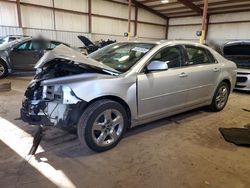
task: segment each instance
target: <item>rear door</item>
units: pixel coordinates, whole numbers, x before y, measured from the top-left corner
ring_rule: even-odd
[[[219,64],[215,58],[213,56],[210,51],[204,48],[190,45],[186,45],[185,47],[187,55],[187,59],[184,65],[183,66],[185,70],[185,72],[189,75],[190,79],[188,83],[189,90],[188,95],[187,102],[189,106],[195,105],[201,103],[207,102],[208,101],[212,98],[214,90],[217,85],[221,69]]]
[[[34,67],[36,63],[40,58],[43,54],[43,49],[41,49],[40,45],[37,41],[31,40],[30,40],[20,44],[14,48],[13,49],[10,53],[10,59],[12,66],[14,70],[22,70],[27,71],[34,70]]]

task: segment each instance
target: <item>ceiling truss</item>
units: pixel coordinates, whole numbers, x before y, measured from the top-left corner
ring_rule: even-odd
[[[172,18],[176,17],[197,16],[202,16],[203,12],[204,0],[149,0],[133,0],[133,2],[136,6],[138,5],[143,8],[149,9],[151,12],[156,13],[162,17]],[[208,5],[208,14],[214,14],[229,13],[233,12],[250,11],[250,0],[209,0]]]

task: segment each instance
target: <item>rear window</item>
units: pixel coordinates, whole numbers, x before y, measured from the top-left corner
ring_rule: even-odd
[[[224,55],[229,55],[227,56],[233,55],[237,55],[250,56],[250,43],[249,45],[245,44],[240,45],[239,43],[239,45],[227,46],[224,47],[223,51]]]

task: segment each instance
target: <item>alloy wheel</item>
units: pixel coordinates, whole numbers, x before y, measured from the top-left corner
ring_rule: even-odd
[[[223,108],[225,105],[227,101],[228,95],[228,89],[227,87],[223,85],[219,90],[216,97],[216,104],[219,109]]]
[[[4,66],[0,64],[0,76],[4,75],[5,71],[5,67]]]
[[[92,127],[92,137],[95,142],[98,146],[107,146],[112,144],[117,141],[120,137],[123,131],[124,127],[124,120],[122,115],[118,110],[114,109],[108,109],[101,113],[96,119]]]

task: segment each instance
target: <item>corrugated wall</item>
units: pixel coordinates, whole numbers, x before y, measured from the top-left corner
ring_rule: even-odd
[[[21,34],[35,36],[41,35],[48,38],[59,40],[70,44],[74,46],[82,46],[82,43],[77,39],[77,35],[85,35],[89,37],[93,40],[107,39],[126,40],[124,36],[124,32],[127,32],[128,26],[127,20],[128,16],[128,5],[115,3],[104,0],[92,0],[92,34],[88,33],[89,30],[88,25],[88,0],[54,0],[54,7],[59,8],[55,12],[47,7],[53,7],[53,0],[20,0],[24,3],[30,3],[36,5],[41,5],[46,7],[38,7],[25,4],[21,4],[21,15],[23,28],[18,28],[17,10],[15,3],[11,3],[0,1],[0,36],[11,34]],[[160,39],[164,39],[166,30],[165,26],[166,22],[165,20],[149,12],[139,8],[138,11],[138,15],[137,38],[145,40]],[[61,11],[60,9],[64,9],[77,11],[80,13],[76,13]],[[135,20],[135,7],[132,7],[132,20]],[[133,37],[134,35],[134,21],[131,24],[131,31]],[[149,22],[154,24],[146,24],[143,22]],[[121,18],[119,19],[113,19],[110,17]],[[153,25],[155,24],[163,24],[161,25]],[[54,14],[55,16],[55,22],[54,19]]]
[[[245,39],[250,39],[250,32],[248,32],[250,29],[250,12],[240,12],[238,13],[223,14],[213,15],[210,16],[210,22],[208,32],[207,40],[215,40],[220,41],[224,40]],[[169,38],[172,39],[197,40],[200,38],[196,36],[196,31],[201,30],[201,23],[202,17],[187,17],[185,18],[174,18],[170,19],[169,24],[170,24],[169,31]],[[242,22],[247,21],[244,23]]]

